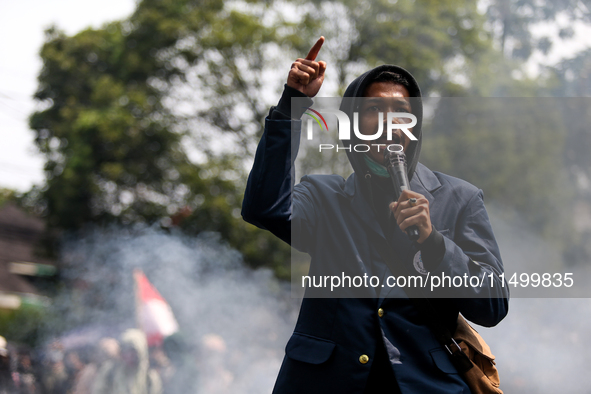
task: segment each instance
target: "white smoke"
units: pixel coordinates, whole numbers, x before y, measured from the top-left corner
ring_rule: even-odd
[[[284,347],[293,329],[300,300],[290,298],[288,284],[277,281],[269,270],[252,270],[244,266],[239,253],[224,245],[215,234],[204,234],[194,238],[157,229],[146,229],[136,232],[112,229],[108,231],[96,231],[83,238],[70,241],[64,249],[64,257],[72,267],[65,271],[70,281],[83,280],[92,291],[80,291],[87,295],[77,300],[58,295],[55,302],[58,310],[63,309],[65,322],[73,326],[82,322],[88,325],[133,326],[134,312],[132,268],[141,268],[171,306],[187,341],[198,349],[194,355],[198,366],[202,393],[270,393],[284,355]],[[586,363],[591,357],[585,349],[591,338],[591,302],[587,299],[535,299],[511,298],[508,316],[496,327],[489,329],[476,326],[495,354],[503,388],[506,393],[571,393],[587,391]],[[574,280],[584,280],[583,270],[564,265],[560,253],[521,224],[520,218],[508,219],[493,205],[488,208],[507,272],[574,272]]]
[[[64,273],[71,283],[79,283],[82,290],[64,293],[55,298],[54,310],[59,311],[62,329],[72,329],[77,326],[123,328],[135,325],[135,306],[132,270],[139,267],[170,305],[180,326],[181,333],[194,350],[193,355],[199,374],[200,392],[211,394],[220,393],[257,394],[271,392],[284,354],[284,348],[294,325],[299,301],[291,298],[288,286],[275,279],[271,271],[266,269],[253,270],[244,266],[240,254],[223,244],[217,235],[209,233],[193,238],[177,233],[168,233],[159,229],[145,229],[138,231],[111,229],[107,231],[96,230],[81,239],[70,240],[64,247],[63,257],[69,266]],[[106,330],[105,335],[114,335],[112,330]]]
[[[507,393],[516,394],[525,393],[547,394],[560,393],[580,393],[589,392],[587,369],[587,361],[591,361],[591,355],[586,350],[586,344],[591,343],[591,300],[583,298],[511,298],[508,315],[496,328],[476,328],[487,342],[496,358],[501,380],[501,388]],[[497,240],[499,244],[506,272],[540,272],[558,273],[573,272],[574,281],[589,283],[589,276],[584,267],[575,267],[565,264],[559,252],[547,242],[534,235],[535,231],[525,226],[518,216],[508,219],[501,213],[503,209],[489,205],[489,211]],[[512,292],[516,293],[515,289],[511,287]]]

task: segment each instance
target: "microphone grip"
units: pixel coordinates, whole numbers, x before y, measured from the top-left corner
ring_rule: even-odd
[[[393,182],[396,200],[398,200],[403,190],[410,190],[410,187],[407,175],[406,157],[402,151],[392,151],[384,150],[384,158],[388,172]],[[407,235],[412,242],[417,241],[420,237],[420,233],[417,226],[413,225],[406,229]]]

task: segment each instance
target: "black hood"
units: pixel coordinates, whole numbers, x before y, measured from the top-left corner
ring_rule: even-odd
[[[417,123],[413,130],[413,134],[417,137],[418,141],[411,141],[405,153],[406,156],[409,182],[412,177],[417,166],[422,142],[422,130],[423,108],[420,89],[414,77],[406,70],[398,66],[390,65],[381,65],[363,74],[350,83],[345,92],[344,97],[362,97],[367,86],[383,71],[389,71],[397,74],[405,78],[409,84],[408,88],[410,96],[413,97],[412,102],[412,113],[417,117]],[[351,152],[347,151],[348,158],[355,172],[363,178],[364,174],[369,170],[363,157],[364,153]],[[353,119],[353,112],[355,111],[357,104],[354,100],[343,100],[340,109],[348,115],[349,119]],[[361,141],[351,132],[351,140],[340,140],[344,146],[359,144],[366,144],[368,141]]]

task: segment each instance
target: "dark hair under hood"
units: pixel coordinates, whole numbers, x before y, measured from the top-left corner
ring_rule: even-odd
[[[364,91],[376,78],[381,73],[385,71],[395,73],[406,79],[409,82],[407,88],[412,99],[412,113],[417,117],[417,124],[413,129],[414,136],[417,137],[418,141],[411,141],[405,153],[407,162],[408,176],[409,180],[411,179],[417,166],[421,148],[422,140],[422,130],[423,108],[420,89],[415,79],[411,73],[401,67],[393,65],[381,65],[363,74],[350,83],[345,92],[344,97],[363,97]],[[359,175],[363,175],[369,170],[363,158],[364,153],[351,152],[347,151],[348,158],[355,172]],[[339,109],[348,115],[349,119],[353,119],[353,115],[356,105],[355,100],[343,100]],[[346,146],[367,142],[359,140],[352,132],[351,140],[341,140],[342,144]]]

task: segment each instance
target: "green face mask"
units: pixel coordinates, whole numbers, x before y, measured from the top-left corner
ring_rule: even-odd
[[[370,158],[369,155],[364,155],[364,157],[365,161],[369,168],[372,174],[373,174],[377,176],[386,178],[390,177],[390,176],[385,166],[382,165]]]

